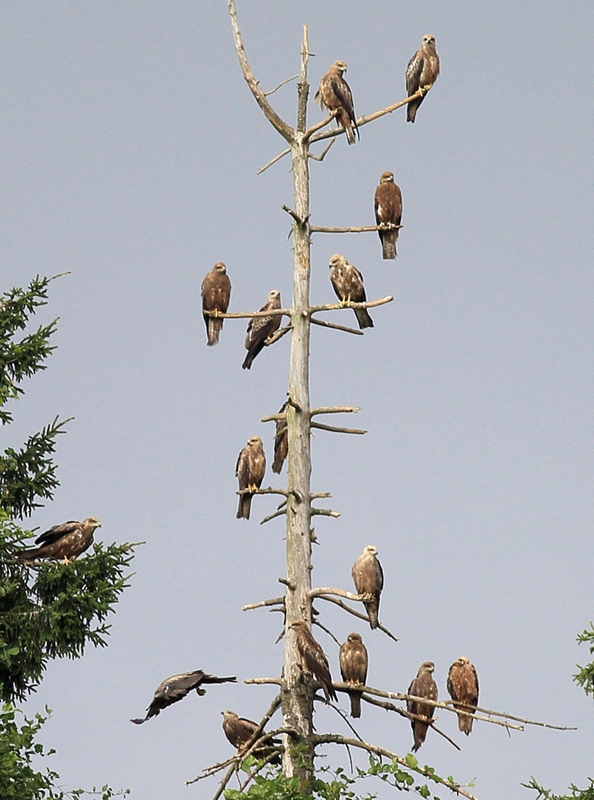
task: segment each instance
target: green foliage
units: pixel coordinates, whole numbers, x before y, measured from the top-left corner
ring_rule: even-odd
[[[585,693],[594,696],[594,661],[584,666],[577,665],[579,670],[574,677],[575,682],[584,689]],[[580,644],[586,642],[590,644],[589,651],[592,656],[594,653],[594,627],[590,621],[590,627],[577,636],[577,640]]]
[[[53,750],[45,750],[43,745],[35,741],[36,736],[47,718],[37,713],[33,719],[28,718],[20,711],[7,702],[0,711],[0,797],[4,800],[66,800],[66,798],[80,798],[86,795],[100,796],[102,800],[109,800],[117,796],[129,795],[129,789],[115,792],[106,785],[100,790],[85,791],[81,789],[65,792],[53,788],[60,775],[48,768],[42,771],[34,769],[33,760],[43,759],[53,754]],[[17,717],[22,717],[22,723],[19,728]]]
[[[580,790],[574,784],[570,785],[569,790],[572,793],[568,795],[554,795],[551,790],[546,789],[539,785],[536,780],[532,777],[529,784],[521,784],[527,788],[539,792],[535,800],[594,800],[594,779],[589,779],[590,786],[585,789]]]
[[[105,647],[109,626],[104,622],[127,584],[126,571],[133,556],[133,546],[129,544],[104,546],[96,542],[89,554],[67,564],[51,561],[30,568],[16,558],[16,554],[22,547],[23,533],[0,511],[0,697],[5,700],[21,699],[38,684],[49,659],[64,656],[75,658],[82,656],[87,643]]]
[[[34,332],[21,335],[35,311],[47,303],[49,285],[51,278],[37,276],[26,289],[14,288],[4,293],[0,301],[0,422],[5,425],[13,421],[12,414],[4,409],[7,402],[18,398],[24,391],[19,385],[25,379],[46,368],[45,361],[55,348],[50,343],[51,336],[55,333],[57,320],[38,328]],[[45,427],[41,432],[30,436],[21,450],[7,449],[0,458],[0,507],[14,517],[24,518],[40,505],[35,498],[51,499],[58,482],[55,474],[56,468],[51,458],[55,449],[55,440],[67,421],[59,422],[56,417],[53,422]]]

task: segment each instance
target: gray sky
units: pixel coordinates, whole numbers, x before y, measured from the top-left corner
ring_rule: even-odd
[[[370,651],[370,685],[403,692],[423,660],[433,659],[442,698],[448,666],[458,655],[467,654],[480,672],[482,705],[537,720],[579,726],[578,733],[532,729],[509,736],[499,727],[477,724],[469,739],[458,733],[454,718],[442,711],[438,724],[462,745],[461,753],[431,733],[418,755],[442,774],[473,782],[480,800],[534,796],[519,786],[532,775],[559,791],[592,775],[592,704],[570,678],[589,655],[574,639],[592,617],[592,251],[592,79],[588,64],[594,9],[586,2],[277,2],[257,0],[237,4],[245,42],[255,74],[266,90],[298,71],[302,23],[310,29],[312,94],[331,61],[345,59],[358,114],[370,113],[404,97],[403,71],[425,32],[436,36],[442,74],[410,126],[403,109],[363,129],[356,147],[339,140],[323,164],[311,163],[313,224],[372,225],[373,190],[382,171],[392,169],[404,195],[404,215],[397,262],[383,262],[376,234],[314,238],[312,300],[332,302],[327,260],[339,251],[362,270],[371,299],[394,293],[395,302],[372,312],[376,327],[359,338],[317,328],[312,333],[312,403],[362,406],[350,423],[369,429],[365,438],[318,433],[314,441],[313,491],[331,491],[340,520],[319,520],[313,584],[351,587],[350,568],[366,543],[378,545],[386,579],[380,618],[402,640],[396,644],[321,601],[322,619],[340,639],[359,629]],[[71,275],[52,284],[51,302],[38,321],[60,316],[57,349],[46,372],[29,382],[3,446],[16,444],[57,415],[76,417],[57,445],[61,484],[54,501],[30,520],[42,529],[71,518],[99,515],[105,542],[146,540],[134,563],[136,574],[114,617],[109,649],[89,652],[82,661],[54,663],[28,710],[54,709],[42,738],[58,750],[51,762],[67,787],[131,787],[135,800],[209,798],[216,784],[182,785],[203,767],[232,754],[219,726],[223,708],[257,719],[272,699],[273,689],[244,686],[242,678],[279,674],[283,645],[274,645],[281,619],[263,610],[241,613],[241,604],[279,595],[284,566],[283,523],[257,524],[275,505],[274,497],[255,498],[251,522],[236,521],[235,459],[249,435],[261,434],[270,457],[273,428],[258,421],[283,403],[287,384],[288,337],[258,357],[250,373],[241,370],[245,321],[226,323],[219,347],[207,349],[198,300],[201,279],[217,260],[226,262],[233,285],[232,310],[257,309],[273,287],[290,301],[292,261],[289,219],[280,206],[293,203],[287,159],[258,177],[255,171],[283,149],[283,142],[262,117],[239,72],[224,0],[193,2],[22,2],[2,4],[0,61],[2,79],[0,244],[4,288],[70,269]],[[203,699],[194,695],[138,729],[127,720],[140,715],[163,677],[196,668],[241,679],[236,686],[211,687]],[[404,755],[411,747],[411,727],[402,719],[364,705],[360,735]],[[286,119],[294,121],[295,87],[290,83],[271,98]],[[337,715],[324,709],[316,715],[317,731],[346,730]],[[338,677],[337,647],[321,630],[317,634]],[[326,748],[331,761],[345,765],[345,753]],[[349,325],[355,317],[345,309],[331,318]],[[310,121],[322,119],[312,103]]]

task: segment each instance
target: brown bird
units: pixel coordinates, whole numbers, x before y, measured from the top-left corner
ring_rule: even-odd
[[[236,677],[226,677],[222,678],[204,673],[201,669],[172,676],[161,682],[155,691],[153,699],[148,708],[145,718],[130,719],[134,724],[141,724],[150,718],[159,714],[161,710],[185,698],[189,692],[195,689],[198,695],[205,695],[205,690],[201,688],[202,684],[218,684],[228,682],[236,682]]]
[[[377,558],[378,548],[372,545],[367,545],[354,564],[352,570],[352,577],[358,594],[367,594],[372,595],[372,599],[364,601],[371,628],[375,629],[378,625],[378,616],[380,597],[383,586],[383,573],[380,562]]]
[[[375,219],[377,225],[388,223],[400,226],[402,214],[402,197],[400,188],[394,182],[393,172],[387,171],[381,175],[379,184],[376,188],[374,198]],[[400,230],[395,230],[379,230],[378,234],[382,244],[382,254],[384,260],[396,258],[397,254],[396,244]]]
[[[339,653],[339,661],[342,678],[344,682],[354,685],[360,684],[365,686],[368,669],[368,653],[359,633],[353,632],[348,635],[346,641],[341,645]],[[361,694],[357,691],[349,692],[351,707],[351,716],[358,719],[361,715]]]
[[[252,318],[249,322],[244,345],[248,352],[242,365],[242,369],[250,369],[254,360],[264,347],[268,338],[277,331],[280,326],[281,320],[281,314],[269,316]],[[266,311],[281,308],[281,303],[280,292],[273,290],[269,294],[266,304],[259,311]]]
[[[435,667],[434,662],[426,661],[421,664],[416,677],[411,683],[408,690],[408,694],[414,696],[436,701],[438,696],[438,689],[432,675]],[[425,740],[429,724],[420,720],[411,719],[411,725],[413,732],[414,742],[412,750],[416,752],[421,746]],[[434,706],[417,701],[407,700],[407,712],[429,719],[430,722],[433,718]]]
[[[303,667],[314,675],[322,687],[326,700],[337,700],[337,696],[333,685],[328,661],[320,645],[315,639],[308,628],[307,624],[302,620],[298,620],[291,625],[295,632],[296,636],[296,645]]]
[[[435,48],[435,37],[431,34],[423,36],[421,47],[413,56],[408,63],[405,75],[407,96],[411,96],[420,90],[423,90],[423,95],[433,86],[439,74],[440,66],[439,58]],[[407,121],[414,123],[417,111],[423,101],[424,95],[418,99],[409,103],[407,107]]]
[[[94,532],[101,524],[100,520],[94,517],[89,517],[82,521],[68,521],[62,524],[54,526],[40,535],[35,542],[39,547],[22,551],[18,554],[19,558],[27,562],[45,558],[62,559],[66,563],[76,558],[88,549],[93,542]]]
[[[226,737],[232,746],[240,751],[252,737],[259,726],[256,722],[245,718],[241,718],[233,711],[227,710],[222,712],[223,718],[222,726]],[[278,747],[281,743],[278,739],[274,738],[266,739],[268,747],[263,746],[258,748],[253,751],[253,755],[257,758],[262,759],[273,753],[274,747]],[[272,758],[272,763],[280,764],[281,760],[280,754]],[[265,735],[263,731],[259,735],[261,736]]]
[[[315,95],[314,101],[318,100],[322,108],[326,108],[331,113],[336,112],[335,117],[337,124],[345,129],[348,144],[353,144],[355,140],[355,134],[359,137],[351,89],[342,74],[347,71],[347,64],[342,61],[335,61],[322,77],[318,90]]]
[[[331,257],[329,265],[331,271],[329,276],[335,292],[341,303],[347,304],[351,302],[366,302],[366,296],[362,274],[340,254],[336,254]],[[360,329],[374,327],[374,323],[366,308],[355,308],[354,310]]]
[[[229,305],[231,290],[231,284],[226,272],[225,263],[217,262],[205,277],[201,286],[202,306],[204,311],[217,311],[221,313],[226,313]],[[219,342],[220,333],[223,327],[224,319],[203,313],[207,334],[207,344],[211,346]]]
[[[276,420],[276,430],[274,444],[274,461],[272,467],[272,471],[277,474],[280,474],[288,453],[288,438],[287,423],[286,419]],[[288,402],[285,402],[278,412],[280,414],[286,413],[288,406]]]
[[[253,494],[259,489],[265,473],[266,461],[261,438],[257,436],[252,436],[248,440],[246,445],[239,454],[235,473],[238,478],[239,491],[249,489],[250,493],[240,494],[239,499],[237,518],[249,519]]]
[[[447,690],[454,702],[454,708],[473,714],[478,704],[479,688],[478,676],[476,670],[467,657],[459,657],[450,668],[447,680]],[[473,716],[458,714],[458,721],[459,729],[467,735],[471,734],[473,723]]]

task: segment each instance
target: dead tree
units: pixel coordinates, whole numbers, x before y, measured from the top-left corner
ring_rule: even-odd
[[[350,613],[366,620],[367,616],[346,605],[341,598],[362,603],[370,597],[330,587],[311,588],[312,518],[318,515],[338,517],[337,511],[312,505],[314,500],[330,496],[326,493],[312,494],[310,482],[311,468],[310,438],[312,428],[347,434],[365,434],[364,430],[323,424],[313,419],[320,415],[357,412],[358,408],[347,406],[311,408],[309,386],[310,325],[315,324],[359,335],[361,331],[316,318],[316,313],[349,307],[366,308],[387,304],[394,298],[386,297],[362,303],[309,304],[311,237],[313,233],[374,232],[401,226],[328,227],[310,225],[309,178],[309,159],[323,160],[337,136],[346,133],[343,127],[328,128],[334,114],[308,128],[307,123],[309,45],[307,27],[304,27],[301,49],[301,66],[297,88],[297,114],[294,128],[277,114],[264,91],[251,71],[242,40],[234,0],[227,0],[235,45],[242,72],[250,90],[264,115],[286,142],[286,148],[259,171],[264,171],[286,155],[291,155],[294,190],[293,208],[282,206],[292,219],[294,262],[292,307],[263,312],[215,314],[225,318],[251,318],[274,314],[288,317],[290,323],[276,332],[266,344],[270,345],[287,333],[291,333],[289,386],[285,410],[265,417],[262,421],[280,421],[285,424],[288,438],[288,480],[286,489],[260,489],[257,493],[279,494],[284,498],[277,511],[265,518],[263,523],[282,515],[286,516],[286,577],[280,580],[285,586],[284,596],[244,606],[244,610],[268,606],[277,607],[284,612],[284,666],[281,678],[249,678],[245,683],[272,684],[279,687],[279,694],[241,754],[242,758],[254,750],[265,725],[279,705],[282,711],[282,725],[267,736],[283,734],[283,771],[285,776],[299,776],[304,795],[311,795],[316,745],[331,743],[357,747],[379,756],[385,756],[410,769],[409,762],[380,747],[336,734],[315,734],[312,725],[314,697],[318,684],[314,679],[305,680],[296,647],[293,623],[301,619],[312,625],[312,602],[315,597],[337,604]],[[362,700],[410,718],[419,718],[387,701],[391,699],[402,701],[421,699],[361,686]],[[214,800],[219,798],[239,764],[236,756],[203,771],[196,781],[227,769]],[[485,709],[477,709],[482,715],[482,720],[518,730],[524,728],[509,721],[543,725]],[[359,128],[423,96],[426,87],[413,95],[374,113],[356,120]],[[454,793],[475,800],[471,794],[450,780],[438,778],[431,770],[431,779],[444,785]],[[451,701],[434,702],[423,699],[424,703],[455,713]],[[311,144],[326,139],[331,140],[319,156],[311,152]],[[335,690],[349,693],[349,685],[335,682]],[[244,789],[260,768],[260,764],[239,787]],[[411,767],[420,775],[430,775],[425,769]],[[378,628],[394,639],[393,634],[380,624]],[[427,722],[436,730],[433,719]],[[437,730],[456,747],[449,737]]]

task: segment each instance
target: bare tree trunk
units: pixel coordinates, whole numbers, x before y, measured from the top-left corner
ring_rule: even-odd
[[[286,592],[286,626],[284,676],[287,684],[282,699],[283,724],[299,732],[299,738],[286,736],[283,770],[287,776],[300,775],[304,793],[311,793],[314,754],[312,734],[313,696],[311,685],[303,683],[294,634],[289,625],[300,618],[311,623],[311,601],[307,593],[311,587],[311,510],[310,487],[311,464],[310,449],[309,346],[310,332],[309,301],[310,267],[309,198],[309,177],[307,145],[302,139],[306,128],[306,116],[309,87],[307,80],[308,50],[307,27],[304,32],[301,56],[301,72],[298,94],[297,131],[291,147],[294,188],[294,209],[297,220],[293,225],[294,249],[294,266],[289,388],[289,403],[287,414],[289,460],[286,541],[287,578],[289,585]]]

